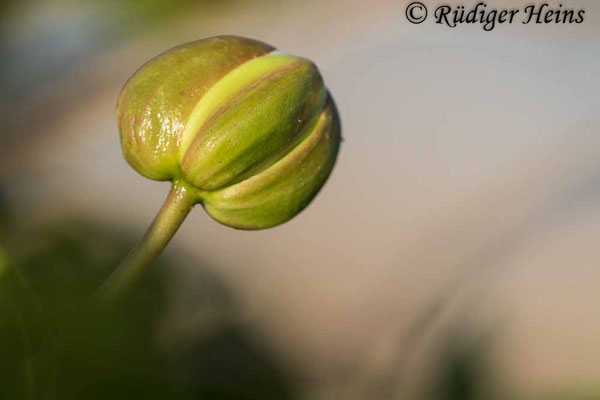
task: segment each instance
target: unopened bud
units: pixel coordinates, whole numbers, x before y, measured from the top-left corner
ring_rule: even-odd
[[[334,164],[340,142],[340,126],[335,106],[326,89],[316,66],[307,59],[278,52],[267,44],[239,37],[226,36],[200,40],[171,49],[147,63],[127,82],[119,98],[117,110],[123,152],[126,159],[139,173],[151,179],[178,181],[197,191],[198,199],[212,217],[223,224],[242,229],[258,229],[270,227],[287,221],[303,209],[317,193],[327,178]]]

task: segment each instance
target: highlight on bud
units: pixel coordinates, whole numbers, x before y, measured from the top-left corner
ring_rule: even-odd
[[[308,204],[320,189],[329,175],[336,159],[340,140],[340,124],[336,108],[315,65],[307,59],[283,53],[262,42],[234,36],[221,36],[189,43],[172,49],[151,60],[133,75],[124,87],[118,100],[117,113],[123,153],[129,164],[141,174],[154,180],[171,180],[186,186],[214,219],[226,225],[242,229],[262,229],[282,223],[292,218]]]

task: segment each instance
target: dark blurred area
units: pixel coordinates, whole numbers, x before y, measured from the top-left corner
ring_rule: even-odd
[[[159,345],[157,330],[166,311],[169,294],[169,279],[163,272],[174,262],[163,259],[118,306],[109,310],[95,306],[91,297],[100,284],[122,259],[134,242],[124,233],[111,230],[81,219],[19,229],[8,223],[3,224],[3,236],[0,256],[0,399],[233,399],[292,399],[292,392],[284,373],[275,364],[266,350],[252,340],[241,323],[231,320],[206,329],[211,333],[198,337],[189,337],[178,345],[179,351],[167,351]],[[206,304],[216,304],[229,315],[235,314],[233,301],[223,286],[207,275],[202,294],[191,307],[198,309],[206,308]],[[2,206],[3,223],[7,221],[8,211]]]
[[[407,1],[184,0],[118,1],[0,1],[0,359],[0,400],[138,399],[475,400],[600,400],[600,257],[596,248],[600,227],[600,113],[600,1],[572,0],[568,6],[586,8],[586,22],[576,26],[504,26],[487,33],[475,26],[443,29],[430,22],[410,26],[403,17]],[[293,221],[270,231],[246,233],[221,227],[196,208],[142,283],[114,310],[97,309],[89,299],[141,236],[166,195],[166,185],[139,177],[121,157],[114,112],[117,95],[128,77],[147,60],[175,45],[222,33],[252,37],[316,61],[340,109],[345,138],[333,176],[311,206]],[[489,0],[494,7],[522,7],[524,0]],[[429,8],[446,2],[430,0]]]

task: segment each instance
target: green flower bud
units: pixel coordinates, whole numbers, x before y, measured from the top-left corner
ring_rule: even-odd
[[[219,222],[239,229],[262,229],[282,223],[292,218],[308,204],[325,182],[335,162],[340,140],[340,125],[335,106],[326,89],[316,66],[307,59],[279,52],[267,44],[241,37],[223,36],[196,41],[174,48],[151,60],[132,76],[123,89],[118,101],[117,112],[123,152],[128,163],[141,174],[154,180],[171,180],[193,191],[208,213]]]

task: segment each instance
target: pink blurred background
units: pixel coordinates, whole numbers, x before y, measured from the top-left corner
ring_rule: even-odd
[[[492,369],[484,374],[509,389],[505,398],[536,398],[552,392],[600,393],[600,132],[600,3],[593,0],[564,1],[569,7],[586,9],[586,21],[578,25],[504,25],[485,33],[479,25],[450,28],[427,22],[414,26],[404,18],[405,0],[282,1],[131,2],[11,1],[2,6],[2,126],[0,136],[0,182],[23,223],[48,220],[66,215],[87,215],[141,235],[167,194],[168,184],[144,180],[122,159],[115,119],[115,103],[121,86],[142,63],[172,46],[209,36],[231,34],[260,39],[290,53],[306,56],[317,63],[340,109],[344,140],[334,173],[314,202],[293,221],[271,230],[244,233],[217,224],[197,206],[166,252],[190,256],[175,272],[181,299],[194,295],[194,281],[201,278],[193,260],[200,260],[235,293],[240,305],[241,319],[293,373],[307,399],[373,399],[383,382],[394,381],[394,397],[412,399],[427,397],[427,383],[448,337],[458,334],[461,343],[479,343],[486,337],[486,356]],[[175,299],[172,312],[161,329],[161,339],[170,344],[205,326]],[[524,1],[488,1],[495,7],[523,7]],[[443,2],[425,1],[430,10]]]

